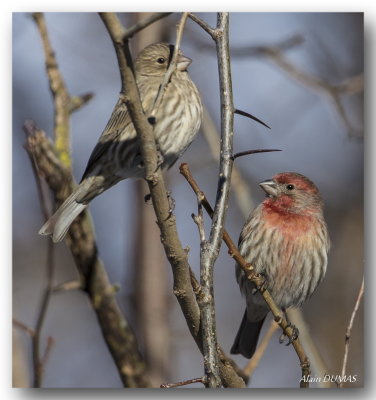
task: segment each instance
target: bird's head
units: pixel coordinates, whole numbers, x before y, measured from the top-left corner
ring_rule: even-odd
[[[138,56],[135,62],[135,68],[138,75],[151,76],[156,76],[160,77],[165,74],[170,64],[175,46],[165,43],[157,43],[148,46],[143,49]],[[192,60],[186,56],[179,50],[177,58],[177,69],[180,71],[186,71]]]
[[[288,213],[304,215],[316,215],[322,213],[322,200],[318,189],[312,181],[303,175],[293,172],[284,172],[276,175],[271,179],[263,181],[259,184],[266,194],[267,196],[263,203],[265,208],[282,213]]]

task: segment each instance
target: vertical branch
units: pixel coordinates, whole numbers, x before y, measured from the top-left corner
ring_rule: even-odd
[[[33,373],[33,387],[38,388],[42,386],[43,375],[45,364],[42,359],[40,348],[41,336],[42,331],[50,300],[53,289],[53,282],[55,265],[54,262],[54,246],[53,242],[49,240],[47,243],[46,266],[46,282],[39,309],[37,315],[37,319],[35,329],[32,338],[32,351]],[[26,144],[25,148],[28,153],[36,182],[40,203],[42,215],[46,219],[50,218],[52,206],[45,190],[44,183],[39,175],[35,159],[30,148]],[[30,132],[34,127],[29,124],[25,124],[25,130],[27,136]]]
[[[351,335],[351,333],[354,321],[356,315],[361,301],[364,293],[364,278],[363,278],[355,304],[350,319],[349,323],[346,330],[345,341],[345,348],[342,368],[341,373],[341,377],[344,378],[346,373],[347,363],[348,359],[349,347]],[[341,380],[339,384],[339,387],[343,387],[343,380]]]
[[[145,366],[138,348],[136,339],[115,298],[115,290],[110,282],[103,264],[99,258],[93,228],[87,211],[79,216],[72,225],[67,237],[66,242],[72,253],[81,279],[81,286],[87,293],[93,309],[96,314],[105,341],[117,367],[121,379],[125,387],[146,387],[150,386],[145,374]],[[61,204],[71,192],[75,184],[71,169],[70,150],[70,114],[77,110],[91,98],[91,94],[75,97],[70,96],[58,67],[52,46],[49,40],[43,13],[34,13],[33,17],[40,32],[45,54],[46,71],[49,81],[54,103],[55,129],[55,140],[53,144],[42,131],[30,126],[27,130],[27,149],[35,161],[38,171],[47,183],[53,193],[57,204]],[[42,309],[46,311],[52,288],[45,295],[42,302]],[[33,364],[37,365],[39,349],[37,345]],[[38,318],[37,325],[42,327],[43,319]],[[52,257],[49,252],[48,259]]]
[[[40,388],[42,384],[42,382],[45,364],[42,359],[40,348],[41,334],[50,300],[52,293],[53,285],[54,263],[54,246],[53,242],[49,240],[47,244],[47,256],[46,265],[47,279],[46,284],[42,298],[35,328],[35,334],[32,338],[32,347],[33,369],[34,374],[33,381],[33,387]]]
[[[59,70],[56,58],[48,36],[45,20],[42,13],[33,13],[32,15],[40,33],[43,45],[45,56],[46,70],[49,80],[51,95],[52,93],[54,104],[54,121],[55,143],[58,154],[60,159],[65,166],[71,168],[70,147],[70,106],[71,101],[70,96],[67,90],[62,76]]]
[[[207,244],[201,250],[201,270],[202,302],[200,302],[205,370],[209,387],[219,387],[221,383],[218,370],[218,361],[214,298],[213,281],[214,264],[218,256],[222,240],[226,213],[228,204],[231,180],[233,145],[233,124],[234,108],[233,104],[229,46],[229,13],[218,13],[215,39],[217,50],[220,87],[221,111],[221,143],[219,175],[216,200],[210,234]]]
[[[122,381],[125,387],[149,387],[150,385],[145,374],[145,366],[138,348],[137,341],[130,326],[124,316],[116,300],[116,292],[110,281],[103,264],[99,258],[92,225],[86,213],[80,215],[72,225],[67,237],[66,242],[72,254],[79,273],[82,279],[81,283],[83,289],[87,294],[98,320],[104,339],[113,358]],[[60,204],[73,189],[73,178],[59,159],[53,144],[44,133],[34,127],[28,132],[27,147],[32,154],[38,166],[38,170],[50,187],[58,204]]]
[[[169,201],[162,173],[158,167],[157,150],[152,128],[148,122],[143,111],[132,67],[132,61],[127,40],[123,40],[124,29],[115,14],[109,13],[99,13],[112,39],[117,54],[123,89],[127,90],[121,94],[120,100],[125,103],[136,131],[145,167],[145,178],[148,184],[154,208],[161,234],[161,241],[172,269],[174,281],[174,293],[177,298],[191,333],[201,352],[203,337],[201,333],[200,312],[191,281],[191,272],[186,251],[182,246],[177,231],[175,216],[171,213]],[[235,371],[234,367],[227,358],[221,357],[219,368],[221,379],[225,387],[245,387],[244,382]]]
[[[171,367],[171,327],[170,316],[171,306],[168,275],[170,271],[166,267],[166,260],[163,248],[160,243],[160,233],[158,227],[155,223],[155,215],[152,206],[144,202],[145,195],[149,193],[146,183],[142,180],[134,180],[135,192],[134,205],[137,224],[128,233],[135,233],[129,239],[133,240],[134,258],[132,265],[132,273],[134,277],[134,313],[138,331],[143,344],[143,352],[146,364],[147,372],[153,387],[159,387],[161,383],[168,380]],[[133,49],[139,52],[152,41],[163,42],[170,29],[170,25],[160,20],[149,27],[148,31],[141,31],[132,40]],[[138,13],[134,16],[137,20],[134,26],[138,26],[143,21],[148,21],[156,14],[150,13]],[[149,270],[152,265],[153,273]]]

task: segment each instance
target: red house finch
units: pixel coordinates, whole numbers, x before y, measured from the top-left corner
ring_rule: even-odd
[[[250,215],[242,230],[239,240],[239,250],[243,257],[254,267],[256,272],[261,274],[265,277],[266,285],[277,305],[284,310],[291,306],[300,306],[314,291],[325,275],[327,264],[327,255],[330,245],[326,224],[323,215],[323,205],[319,191],[312,181],[300,174],[291,172],[279,173],[271,179],[260,183],[261,188],[266,192],[267,197]],[[236,264],[236,275],[241,291],[245,295],[247,307],[238,333],[230,353],[241,354],[247,358],[251,358],[255,351],[261,327],[269,310],[261,294],[255,290],[254,284],[248,280],[242,269]]]
[[[120,181],[131,177],[142,178],[144,174],[138,139],[125,104],[119,100],[98,142],[91,155],[79,186],[66,200],[51,218],[44,224],[39,233],[43,235],[52,235],[54,242],[61,241],[64,237],[73,221],[87,206],[91,200]],[[162,161],[161,168],[166,169],[171,167],[192,142],[200,127],[202,116],[202,106],[198,91],[186,71],[192,60],[185,57],[179,49],[177,60],[177,68],[173,74],[164,94],[162,102],[155,116],[154,134]],[[146,115],[150,113],[156,97],[172,56],[174,46],[163,43],[158,43],[148,46],[142,50],[135,62],[135,74],[144,111]]]

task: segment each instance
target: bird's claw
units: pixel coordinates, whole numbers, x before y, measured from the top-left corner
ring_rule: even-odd
[[[289,344],[293,341],[298,339],[299,335],[299,331],[297,327],[295,325],[289,324],[289,326],[290,326],[292,330],[292,334],[291,339]]]
[[[264,293],[267,289],[268,287],[266,278],[264,274],[262,273],[261,272],[258,276],[262,281],[260,285],[257,285],[256,290],[257,291],[261,292],[259,293]]]
[[[285,330],[290,327],[292,329],[292,333],[291,337],[289,336],[284,332],[280,335],[279,339],[279,343],[282,344],[285,342],[286,338],[288,339],[286,346],[290,345],[293,341],[297,339],[299,335],[299,331],[297,327],[289,322],[288,323],[285,329]]]
[[[279,338],[279,344],[283,344],[286,338],[287,337],[285,333],[282,333]]]

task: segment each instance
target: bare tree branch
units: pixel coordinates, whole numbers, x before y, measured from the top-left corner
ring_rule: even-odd
[[[325,95],[330,101],[347,130],[349,136],[353,135],[354,132],[358,134],[357,129],[353,127],[343,106],[341,97],[344,95],[351,95],[363,92],[364,88],[363,78],[363,74],[356,75],[347,79],[343,82],[337,85],[329,83],[322,79],[309,74],[295,66],[292,62],[288,61],[284,54],[285,51],[302,43],[303,39],[300,35],[296,35],[273,46],[251,46],[234,49],[231,54],[244,57],[255,56],[264,56],[273,62],[283,71],[296,81],[320,94]]]
[[[172,304],[170,293],[169,269],[166,268],[167,262],[163,247],[160,243],[160,232],[158,227],[155,223],[155,213],[151,204],[145,205],[144,197],[150,192],[144,180],[131,180],[128,184],[134,183],[135,195],[133,199],[133,211],[137,224],[131,228],[127,227],[127,239],[131,240],[133,252],[131,260],[126,261],[132,265],[131,273],[134,279],[134,286],[132,298],[133,312],[136,325],[136,331],[142,342],[142,348],[148,376],[153,387],[160,387],[161,382],[166,382],[170,379],[171,367],[171,351],[173,347],[171,339],[171,310]],[[168,21],[161,19],[149,26],[148,30],[140,31],[132,40],[132,49],[138,53],[152,41],[157,42],[163,42],[173,28],[171,24],[173,17]],[[135,22],[144,20],[154,13],[132,13],[132,21]],[[153,273],[149,270],[152,265]]]
[[[184,386],[195,383],[201,383],[205,385],[207,380],[206,376],[204,376],[200,378],[195,378],[184,381],[173,383],[167,383],[160,385],[160,388],[173,388],[177,387]]]
[[[161,239],[167,257],[171,265],[174,279],[174,293],[178,300],[192,335],[202,352],[202,339],[200,317],[200,312],[191,282],[192,273],[188,261],[187,254],[181,244],[177,231],[175,217],[171,212],[167,193],[162,173],[158,166],[157,151],[152,128],[143,112],[138,90],[133,72],[132,61],[127,41],[121,41],[125,30],[114,13],[99,13],[111,37],[117,54],[122,84],[122,92],[120,98],[126,105],[140,142],[141,153],[145,167],[145,178],[148,184],[161,235]],[[220,362],[220,374],[225,387],[244,387],[244,381],[238,376],[230,362],[222,358]]]
[[[132,38],[134,35],[155,22],[172,14],[171,12],[156,12],[140,21],[124,31],[124,34],[122,40],[126,40]]]
[[[42,384],[45,363],[42,361],[40,349],[41,334],[46,316],[53,289],[53,282],[55,266],[54,259],[54,245],[52,241],[47,241],[46,270],[46,282],[39,309],[37,313],[37,319],[34,334],[32,338],[33,378],[33,387],[40,388]],[[44,187],[44,182],[39,174],[36,162],[32,152],[26,145],[25,148],[29,156],[37,186],[42,214],[45,219],[48,219],[51,215],[52,205]],[[26,121],[24,127],[24,129],[27,136],[31,134],[35,128],[35,127],[31,121]]]
[[[73,280],[65,282],[56,285],[54,286],[53,291],[54,293],[71,291],[76,290],[83,289],[82,282],[81,282],[78,280]]]
[[[150,384],[145,376],[145,366],[138,350],[136,339],[128,323],[124,317],[115,299],[115,291],[109,280],[102,262],[97,256],[97,248],[90,216],[88,212],[83,212],[72,225],[67,237],[66,242],[72,253],[80,276],[81,288],[87,292],[99,322],[104,338],[116,364],[121,379],[125,387],[146,387]],[[36,12],[33,16],[40,32],[45,52],[46,70],[50,83],[50,88],[54,101],[55,123],[55,143],[51,142],[44,133],[33,126],[28,132],[26,147],[36,163],[39,172],[45,179],[54,195],[56,204],[61,204],[72,191],[75,184],[71,171],[70,148],[70,114],[90,99],[91,95],[83,95],[81,101],[70,96],[58,68],[53,49],[50,43],[43,14]]]
[[[203,29],[215,40],[216,36],[216,30],[209,26],[209,24],[208,24],[200,18],[194,14],[193,13],[189,13],[189,18],[195,22]]]
[[[351,334],[355,318],[361,301],[363,297],[364,291],[364,276],[362,280],[362,281],[356,301],[346,330],[345,341],[345,348],[343,362],[342,364],[341,377],[345,377],[346,373],[349,349]],[[341,381],[338,385],[339,387],[343,387],[343,383],[342,379]]]
[[[57,60],[48,36],[44,15],[41,13],[33,13],[32,15],[41,36],[45,56],[46,72],[49,80],[51,95],[52,93],[54,104],[54,128],[56,148],[60,159],[67,168],[71,168],[70,149],[70,128],[69,124],[70,118],[70,108],[71,100],[62,76],[59,70]]]
[[[35,333],[34,329],[30,327],[22,322],[17,320],[18,319],[13,318],[12,321],[13,325],[18,328],[24,331],[31,337],[32,337],[36,334]]]
[[[99,322],[104,339],[115,362],[120,376],[125,387],[148,387],[149,383],[145,375],[145,366],[139,352],[136,339],[116,300],[114,287],[110,282],[102,262],[99,258],[91,222],[89,215],[85,212],[76,219],[68,233],[66,242],[73,256],[80,275],[82,288],[88,295]],[[57,203],[61,204],[73,188],[74,183],[71,175],[59,159],[53,144],[40,129],[35,129],[27,138],[27,146],[35,159],[38,166],[38,173],[42,174],[54,194]]]
[[[276,44],[253,46],[244,46],[231,49],[231,55],[235,57],[249,58],[250,57],[265,57],[271,61],[290,77],[306,87],[326,97],[330,102],[346,129],[349,136],[359,137],[359,129],[354,127],[350,121],[342,103],[342,97],[346,95],[350,96],[364,91],[364,79],[363,74],[355,75],[346,79],[339,84],[332,84],[320,78],[314,76],[300,69],[287,59],[284,54],[287,51],[300,45],[304,42],[304,38],[300,35],[294,35]],[[212,50],[210,46],[205,43],[201,45],[202,48]]]
[[[221,143],[219,173],[219,178],[217,190],[217,195],[212,224],[208,241],[201,246],[201,299],[200,303],[203,340],[204,364],[209,387],[219,387],[221,383],[218,368],[218,359],[215,314],[213,283],[214,264],[218,256],[221,245],[225,219],[231,184],[233,141],[233,127],[234,109],[232,91],[229,40],[229,13],[218,13],[217,18],[216,35],[212,36],[216,43],[219,73],[221,108]]]

